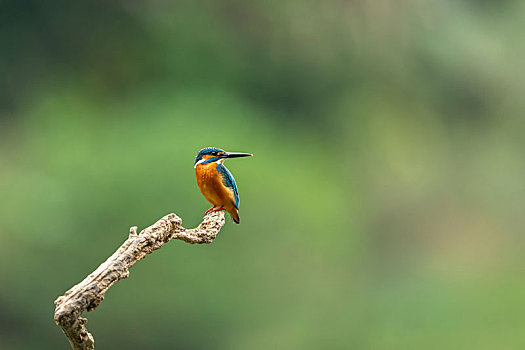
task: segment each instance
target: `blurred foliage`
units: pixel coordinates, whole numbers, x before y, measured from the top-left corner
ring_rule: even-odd
[[[207,146],[254,153],[254,158],[228,161],[241,191],[241,226],[228,223],[212,246],[191,246],[175,241],[133,267],[130,278],[114,286],[88,322],[99,349],[521,349],[525,347],[524,269],[525,137],[522,96],[525,86],[523,1],[318,1],[247,2],[235,1],[5,1],[1,1],[0,65],[0,215],[0,349],[68,349],[68,343],[53,321],[54,299],[93,270],[125,240],[129,226],[145,227],[170,211],[179,214],[188,228],[198,224],[208,205],[196,187],[192,165],[198,149]]]

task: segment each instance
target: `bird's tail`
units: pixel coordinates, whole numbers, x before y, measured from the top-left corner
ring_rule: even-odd
[[[229,213],[230,214],[232,219],[235,224],[239,224],[240,222],[240,218],[238,213],[238,209],[234,207]]]

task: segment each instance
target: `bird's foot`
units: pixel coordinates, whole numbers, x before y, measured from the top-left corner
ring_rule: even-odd
[[[206,211],[205,214],[206,215],[213,211],[215,210],[213,209],[217,208],[215,206],[211,208]]]
[[[223,206],[219,207],[215,207],[215,206],[211,208],[207,211],[206,211],[205,215],[209,214],[210,213],[224,210],[224,207]]]

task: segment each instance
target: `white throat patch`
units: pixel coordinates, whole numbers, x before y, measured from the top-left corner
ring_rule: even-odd
[[[202,159],[200,160],[196,163],[195,162],[194,168],[195,168],[200,164],[201,164],[206,161],[210,159]],[[218,160],[214,163],[223,164],[224,160],[224,158],[223,160],[222,158]]]
[[[199,160],[196,164],[195,162],[194,168],[198,167],[197,166],[205,161],[206,161],[206,159],[203,159]]]

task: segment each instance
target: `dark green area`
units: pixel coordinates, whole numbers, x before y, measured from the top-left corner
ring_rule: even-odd
[[[54,299],[95,269],[127,238],[129,226],[145,227],[171,211],[181,216],[186,227],[197,226],[209,205],[197,189],[192,162],[199,149],[208,146],[255,154],[253,158],[229,160],[226,164],[236,178],[241,198],[241,226],[227,222],[214,244],[199,247],[173,241],[133,267],[129,278],[112,287],[98,310],[86,315],[98,349],[525,349],[524,209],[525,205],[525,123],[522,94],[525,88],[524,3],[519,1],[304,1],[254,2],[204,1],[2,1],[0,7],[0,250],[0,349],[68,349],[68,342],[53,321]]]

